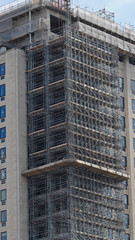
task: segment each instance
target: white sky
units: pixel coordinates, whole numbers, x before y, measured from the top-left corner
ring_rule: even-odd
[[[79,6],[80,7],[85,8],[90,11],[97,11],[101,9],[106,8],[107,11],[114,12],[115,14],[115,20],[117,23],[121,23],[123,27],[125,24],[126,23],[132,25],[135,27],[135,0],[94,0],[96,1],[90,0],[71,0],[71,3]],[[0,0],[0,6],[13,1],[14,0]]]

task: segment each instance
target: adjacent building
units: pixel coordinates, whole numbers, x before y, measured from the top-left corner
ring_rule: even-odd
[[[102,10],[97,13],[92,13],[71,5],[68,0],[57,1],[34,0],[13,2],[0,8],[0,140],[0,211],[1,221],[0,228],[1,240],[98,240],[102,239],[135,240],[135,195],[134,191],[135,163],[135,52],[135,33],[130,26],[123,28],[114,22],[113,15]]]

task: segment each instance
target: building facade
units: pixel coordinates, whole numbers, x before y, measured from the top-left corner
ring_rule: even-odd
[[[0,8],[0,117],[1,121],[0,130],[0,171],[1,181],[0,188],[1,204],[0,208],[1,220],[0,230],[1,234],[1,240],[57,240],[95,240],[100,239],[135,240],[135,216],[134,176],[135,158],[134,154],[135,144],[135,96],[135,80],[134,76],[135,68],[135,32],[129,28],[123,29],[111,19],[111,15],[107,14],[103,17],[98,15],[70,5],[69,1],[55,1],[33,0],[14,2]]]

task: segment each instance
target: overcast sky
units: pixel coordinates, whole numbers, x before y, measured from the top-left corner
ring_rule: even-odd
[[[135,26],[135,0],[95,0],[97,1],[89,0],[71,0],[71,3],[79,6],[80,7],[88,9],[90,11],[97,11],[101,9],[106,8],[107,11],[114,12],[115,14],[115,20],[117,23],[121,23],[124,27],[125,23]],[[0,0],[0,6],[7,3],[14,1],[12,0]]]

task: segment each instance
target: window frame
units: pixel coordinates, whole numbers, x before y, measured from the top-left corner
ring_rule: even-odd
[[[4,168],[0,170],[0,178],[1,180],[5,180],[6,178],[7,173],[6,172],[6,168]],[[3,175],[3,176],[2,177],[2,175]]]
[[[124,78],[123,77],[119,77],[119,87],[121,92],[125,91],[124,90]]]
[[[135,112],[135,99],[131,99],[132,106],[132,110],[134,114]]]
[[[120,107],[121,111],[125,112],[124,111],[125,107],[125,102],[124,97],[120,96]]]
[[[1,192],[1,197],[0,195],[1,199],[1,202],[4,201],[8,200],[7,199],[7,190],[6,189],[2,189]],[[2,198],[2,192],[5,192],[5,198]]]
[[[7,117],[6,116],[6,105],[4,105],[0,107],[0,119],[3,118]],[[1,111],[4,110],[3,112]],[[3,113],[4,111],[4,115]]]
[[[6,157],[6,147],[2,148],[0,148],[0,160],[7,158]]]
[[[126,137],[125,136],[121,136],[121,142],[122,150],[125,151],[126,149]]]
[[[128,228],[129,228],[129,214],[125,213],[124,217],[125,215],[125,227]]]
[[[7,240],[7,231],[3,232],[1,232],[1,235],[1,240],[6,240]],[[6,236],[4,236],[2,236],[2,234],[3,234],[6,233]],[[6,237],[6,239],[4,238]]]
[[[7,221],[7,210],[3,210],[2,212],[1,210],[1,223],[6,223]],[[4,219],[3,220],[3,218],[4,218]]]
[[[6,127],[2,127],[1,129],[0,127],[0,139],[2,139],[6,138]],[[1,132],[4,131],[3,133]]]
[[[128,209],[128,195],[126,194],[124,194],[124,203],[125,209]]]
[[[1,85],[0,86],[0,97],[5,97],[6,95],[6,86],[7,85],[3,84]]]
[[[0,76],[4,76],[6,72],[5,65],[5,63],[1,63],[3,64],[0,64]],[[4,72],[3,70],[4,68]],[[4,66],[4,67],[3,68],[3,66]]]
[[[131,79],[131,90],[132,94],[134,94],[135,96],[135,80]]]
[[[124,169],[126,170],[127,166],[127,157],[126,156],[122,156],[122,160]]]
[[[124,131],[125,131],[126,124],[125,123],[125,117],[123,116],[121,116],[121,130]]]

